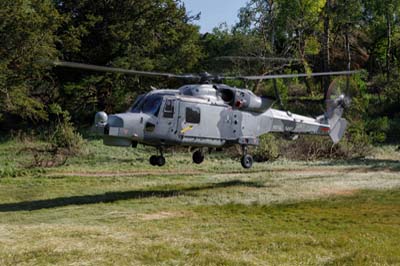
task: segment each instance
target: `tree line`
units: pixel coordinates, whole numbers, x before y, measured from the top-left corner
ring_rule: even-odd
[[[149,90],[151,86],[160,88],[181,86],[180,81],[107,73],[97,73],[52,67],[51,61],[62,60],[148,71],[159,71],[177,73],[189,73],[205,71],[235,75],[317,72],[352,69],[363,69],[361,73],[344,82],[346,91],[353,95],[353,103],[347,115],[352,125],[347,136],[352,142],[367,143],[378,143],[398,140],[400,132],[400,95],[399,74],[400,25],[399,20],[400,0],[251,0],[238,12],[239,22],[231,28],[223,24],[209,33],[201,34],[195,23],[201,14],[188,14],[183,1],[177,0],[2,0],[0,7],[0,129],[4,134],[15,129],[42,129],[65,121],[78,127],[90,126],[95,111],[103,110],[110,113],[126,111],[137,95]],[[291,110],[312,115],[319,113],[332,78],[311,79],[306,78],[249,84],[235,81],[230,85],[246,86],[259,94],[272,96],[276,86],[282,99],[282,106]]]

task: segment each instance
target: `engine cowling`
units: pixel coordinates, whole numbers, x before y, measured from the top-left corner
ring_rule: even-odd
[[[274,102],[273,100],[263,97],[256,96],[254,93],[249,90],[233,88],[224,88],[219,91],[219,93],[224,102],[232,106],[233,108],[245,111],[251,112],[262,113],[266,111],[271,108]]]

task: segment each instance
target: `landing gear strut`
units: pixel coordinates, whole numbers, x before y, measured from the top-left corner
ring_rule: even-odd
[[[243,155],[241,159],[241,163],[244,169],[250,169],[252,167],[253,163],[253,158],[252,156],[248,154],[248,147],[246,146],[242,146],[242,153]]]
[[[204,160],[204,154],[202,150],[200,149],[201,150],[197,150],[194,152],[192,157],[193,163],[197,164],[201,164]]]
[[[163,155],[163,149],[161,148],[159,149],[160,155],[158,156],[154,155],[150,157],[149,161],[152,166],[157,166],[161,167],[165,165],[166,161],[164,156]]]

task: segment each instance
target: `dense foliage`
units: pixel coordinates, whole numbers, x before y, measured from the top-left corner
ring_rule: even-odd
[[[50,106],[55,104],[68,111],[73,116],[74,122],[88,123],[95,111],[101,109],[111,112],[124,111],[138,93],[149,89],[150,85],[157,86],[160,81],[114,74],[102,74],[61,69],[52,69],[48,63],[57,59],[136,69],[178,72],[191,71],[201,56],[198,27],[190,24],[191,19],[182,5],[172,0],[150,1],[141,0],[131,1],[91,1],[59,0],[49,1],[23,0],[11,1],[7,0],[0,3],[0,66],[1,70],[0,77],[0,113],[2,120],[1,127],[9,129],[23,127],[27,124],[38,125],[48,120],[52,114]]]
[[[55,32],[61,23],[61,18],[51,1],[31,0],[33,1],[19,0],[6,0],[1,2],[0,9],[0,118],[10,123],[14,122],[40,122],[48,120],[48,111],[46,107],[48,100],[48,96],[54,88],[51,76],[41,63],[41,61],[57,57],[58,53],[55,45],[57,38]],[[2,127],[6,126],[13,127],[13,125],[3,123]]]
[[[400,129],[400,90],[399,79],[400,23],[399,18],[400,0],[373,1],[368,0],[250,0],[239,12],[239,23],[232,28],[222,25],[211,33],[200,34],[199,29],[194,23],[198,16],[189,16],[181,0],[111,0],[103,1],[81,0],[5,0],[0,3],[0,130],[4,133],[17,129],[44,129],[54,133],[62,125],[74,124],[83,127],[90,125],[94,113],[99,110],[110,112],[124,111],[138,94],[149,90],[150,86],[162,87],[179,85],[174,81],[170,81],[117,74],[107,74],[54,68],[48,63],[57,59],[141,70],[150,70],[184,73],[207,70],[214,72],[236,74],[253,74],[315,72],[348,69],[364,69],[365,71],[350,80],[350,92],[354,98],[351,110],[346,115],[351,124],[346,142],[362,145],[390,141],[398,141]],[[329,78],[318,79],[276,81],[282,97],[282,105],[293,111],[313,115],[321,114],[324,95],[331,81]],[[272,82],[251,84],[233,84],[253,88],[257,94],[273,95]],[[249,59],[225,58],[216,58],[223,56],[247,56]],[[284,57],[292,60],[266,60],[265,57]]]

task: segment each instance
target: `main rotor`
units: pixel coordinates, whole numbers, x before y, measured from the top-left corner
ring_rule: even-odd
[[[55,61],[51,63],[56,67],[60,67],[93,71],[101,72],[116,73],[152,77],[162,77],[170,79],[178,79],[185,80],[196,83],[204,84],[221,83],[228,80],[237,80],[254,81],[298,78],[317,77],[328,76],[349,76],[358,73],[358,71],[347,71],[325,72],[315,73],[293,74],[262,75],[246,76],[238,76],[216,75],[205,72],[198,74],[176,74],[163,72],[143,71],[119,68],[80,63],[64,61]]]

